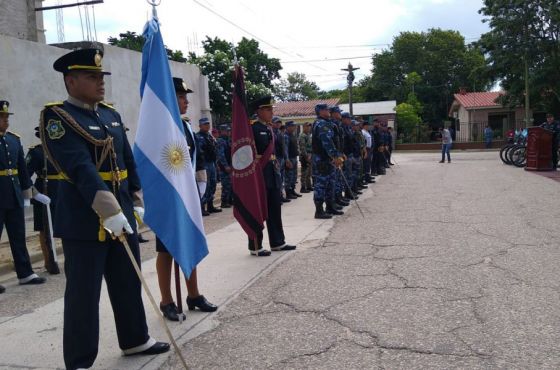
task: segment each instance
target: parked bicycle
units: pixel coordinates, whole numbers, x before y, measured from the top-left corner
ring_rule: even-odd
[[[500,151],[500,158],[504,164],[510,165],[514,165],[517,167],[524,167],[526,162],[526,145],[528,132],[526,128],[522,130],[516,130],[513,143],[509,143],[503,146]]]

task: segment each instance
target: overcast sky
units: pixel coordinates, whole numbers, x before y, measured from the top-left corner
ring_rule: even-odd
[[[259,40],[261,48],[272,57],[279,58],[283,67],[282,76],[294,71],[303,72],[323,89],[342,88],[345,83],[345,72],[339,71],[350,63],[361,69],[355,72],[358,80],[371,70],[371,54],[386,48],[399,33],[405,31],[425,31],[431,28],[437,28],[458,30],[470,42],[479,38],[488,28],[478,11],[482,6],[482,0],[347,0],[343,1],[265,0],[162,0],[157,8],[165,44],[172,49],[201,52],[200,42],[207,36],[217,37],[233,42],[239,41],[243,36]],[[127,31],[141,32],[152,9],[145,0],[105,0],[103,4],[87,7],[92,33],[97,35],[97,40],[106,43],[108,37]],[[84,39],[81,25],[86,23],[85,6],[63,9],[65,41],[78,41]],[[44,21],[48,43],[58,42],[55,10],[44,11]],[[44,0],[43,6],[75,3],[79,0]],[[95,30],[92,24],[95,15]]]

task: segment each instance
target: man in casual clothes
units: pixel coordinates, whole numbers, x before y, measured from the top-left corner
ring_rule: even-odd
[[[445,127],[440,129],[442,137],[442,158],[440,162],[438,163],[444,163],[445,161],[445,156],[447,156],[448,163],[452,162],[451,161],[450,156],[450,151],[452,144],[452,139],[451,134],[447,127]]]

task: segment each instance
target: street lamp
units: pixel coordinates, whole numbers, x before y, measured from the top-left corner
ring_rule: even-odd
[[[349,68],[342,69],[340,70],[347,71],[348,73],[347,78],[349,94],[349,109],[350,115],[353,115],[352,94],[352,90],[353,82],[355,78],[353,71],[360,69],[361,68],[354,68],[350,62],[347,67]]]

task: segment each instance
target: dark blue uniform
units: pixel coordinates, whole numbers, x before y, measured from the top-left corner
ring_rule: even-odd
[[[50,206],[51,210],[51,216],[54,217],[59,181],[62,180],[62,176],[50,162],[46,161],[47,166],[45,174],[45,158],[43,149],[41,144],[30,148],[26,156],[26,161],[29,178],[35,174],[37,175],[34,184],[35,189],[40,192],[49,196],[51,200]],[[34,231],[47,231],[47,224],[44,215],[45,206],[37,201],[32,200],[33,207],[34,227]]]
[[[128,354],[151,347],[156,342],[149,337],[141,294],[141,285],[123,245],[106,234],[100,222],[122,210],[132,228],[136,230],[136,223],[133,213],[133,205],[142,206],[140,183],[132,153],[120,115],[112,108],[103,104],[88,106],[73,99],[60,104],[48,105],[42,113],[41,125],[50,158],[57,169],[64,173],[70,180],[60,182],[54,222],[54,234],[62,239],[65,258],[66,285],[64,319],[64,356],[66,367],[71,369],[89,367],[94,363],[98,350],[99,324],[99,302],[102,280],[104,276],[114,314],[120,348]],[[136,260],[140,264],[137,234],[128,235],[128,241]]]
[[[266,221],[266,226],[268,234],[270,247],[272,248],[281,246],[285,244],[285,239],[281,216],[281,180],[278,162],[275,157],[271,157],[267,164],[263,167],[263,177],[265,182],[267,197],[268,217]],[[261,155],[265,152],[269,145],[276,145],[273,141],[273,132],[267,125],[259,121],[255,121],[252,126],[257,155]],[[257,238],[257,248],[255,249],[255,245],[254,241],[250,239],[248,244],[249,250],[255,250],[262,248],[263,235],[261,230]],[[271,152],[275,153],[275,149]]]
[[[15,134],[8,132],[0,136],[0,235],[1,235],[5,224],[7,231],[17,276],[20,283],[24,283],[38,276],[33,273],[26,245],[25,232],[24,205],[24,198],[30,199],[31,195],[31,188],[32,184],[27,171],[25,162],[23,149],[19,137]]]
[[[222,186],[221,193],[221,199],[222,205],[227,206],[232,203],[232,186],[230,173],[226,172],[226,167],[231,169],[232,165],[231,146],[231,139],[227,136],[222,136],[217,139],[217,154],[218,160],[217,162]]]
[[[202,205],[208,205],[209,210],[213,208],[213,202],[216,189],[217,181],[216,162],[217,158],[216,147],[216,142],[212,135],[208,132],[199,132],[195,134],[197,143],[197,147],[200,151],[201,155],[207,174],[207,185],[206,190],[202,198]]]
[[[284,141],[286,145],[287,160],[291,162],[292,168],[286,168],[286,172],[285,189],[287,194],[294,195],[297,181],[297,158],[299,154],[298,142],[295,130],[292,134],[286,133],[284,136]]]
[[[273,128],[274,142],[274,149],[273,154],[274,152],[279,167],[280,179],[280,191],[281,195],[285,191],[286,175],[285,177],[286,170],[285,166],[287,158],[287,152],[285,146],[285,140],[284,135],[281,130],[277,128]]]
[[[330,122],[322,118],[318,118],[313,125],[312,143],[313,153],[313,166],[314,188],[314,202],[320,202],[329,201],[334,199],[334,194],[335,168],[332,162],[334,159],[341,156],[341,154],[336,147],[334,139],[335,133]]]

